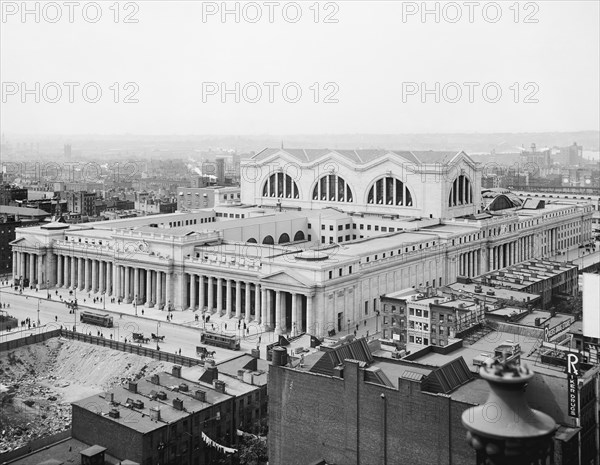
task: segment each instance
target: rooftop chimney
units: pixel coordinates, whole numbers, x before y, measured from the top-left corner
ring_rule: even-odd
[[[150,416],[151,420],[159,421],[160,419],[160,411],[159,407],[151,407],[150,410]]]
[[[218,392],[223,393],[225,393],[225,382],[224,382],[221,380],[215,379],[213,382],[215,390]]]
[[[210,361],[205,364],[205,371],[201,377],[200,376],[200,381],[205,382],[211,384],[213,383],[213,381],[218,379],[218,368],[215,366],[214,361]]]
[[[174,409],[182,411],[183,409],[183,400],[179,399],[180,398],[176,398],[172,401]]]
[[[129,381],[128,388],[129,391],[133,393],[137,393],[137,383],[132,381]]]
[[[174,365],[172,368],[172,376],[179,378],[181,378],[181,366],[177,365]]]
[[[200,401],[202,402],[206,402],[206,392],[201,390],[196,390],[194,395],[195,399]]]
[[[287,365],[287,350],[283,347],[277,346],[279,347],[275,347],[272,351],[272,364],[275,366],[283,366]]]
[[[154,376],[153,374],[150,380],[152,384],[160,385],[159,375],[158,374],[154,374]]]

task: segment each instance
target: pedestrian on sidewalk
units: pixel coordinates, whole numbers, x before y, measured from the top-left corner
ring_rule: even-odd
[[[144,315],[144,309],[141,310],[142,315]]]

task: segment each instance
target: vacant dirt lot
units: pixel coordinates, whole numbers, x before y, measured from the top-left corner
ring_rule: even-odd
[[[57,433],[69,428],[71,419],[71,402],[108,389],[129,379],[137,379],[158,372],[171,370],[172,364],[92,345],[60,338],[54,338],[40,344],[26,346],[10,352],[0,353],[0,453],[6,452],[27,444],[30,440]]]

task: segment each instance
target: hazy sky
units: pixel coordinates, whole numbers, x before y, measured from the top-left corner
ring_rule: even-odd
[[[2,83],[1,130],[6,133],[45,134],[240,134],[576,131],[599,129],[600,98],[599,1],[553,1],[531,2],[473,2],[472,8],[464,2],[426,2],[431,13],[422,18],[422,2],[379,1],[303,2],[227,2],[227,8],[240,12],[222,17],[223,2],[161,1],[113,2],[76,2],[71,23],[66,3],[26,2],[33,13],[22,17],[22,2],[2,2],[0,75]],[[98,87],[103,92],[95,104],[85,101],[82,89],[87,82],[87,100],[95,100]],[[235,103],[235,84],[239,83],[239,103]],[[222,83],[234,93],[224,95]],[[73,103],[69,102],[69,89],[73,90]],[[124,22],[127,15],[138,23]],[[128,96],[138,103],[124,103]]]

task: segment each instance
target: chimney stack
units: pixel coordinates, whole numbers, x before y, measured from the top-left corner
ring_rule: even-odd
[[[224,382],[221,380],[215,379],[213,382],[215,390],[220,393],[225,393],[225,382]]]
[[[150,416],[151,420],[159,421],[160,419],[160,411],[159,407],[151,407],[150,410]]]
[[[183,400],[179,399],[180,398],[176,398],[172,401],[174,409],[182,411],[183,409]]]
[[[137,393],[137,383],[133,381],[129,381],[128,388],[129,391],[133,393]]]
[[[177,365],[174,365],[172,368],[172,376],[179,378],[181,378],[181,366]]]

